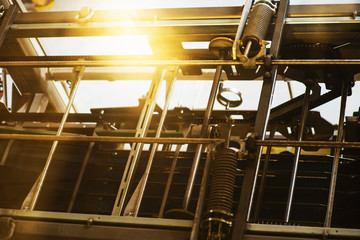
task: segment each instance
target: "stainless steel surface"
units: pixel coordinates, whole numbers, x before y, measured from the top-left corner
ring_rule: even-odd
[[[46,176],[54,154],[56,150],[57,146],[59,142],[55,140],[52,145],[44,167],[38,178],[34,184],[30,191],[26,197],[20,209],[27,210],[34,210],[36,204],[40,193],[42,189]],[[74,69],[75,78],[72,84],[72,88],[69,100],[65,111],[56,135],[58,138],[61,134],[70,111],[71,107],[76,95],[76,93],[79,87],[81,78],[84,71],[85,67],[81,67],[78,69]]]
[[[213,108],[217,93],[220,80],[221,80],[222,66],[220,65],[221,66],[217,66],[209,97],[201,129],[201,137],[207,137],[209,129],[208,128],[209,122]],[[187,210],[191,196],[192,191],[195,179],[203,148],[203,144],[199,144],[196,149],[196,150],[193,162],[191,169],[189,178],[187,186],[183,203],[183,209]],[[221,59],[225,56],[220,55],[220,59]]]
[[[237,45],[237,41],[240,40],[241,37],[250,11],[252,4],[253,1],[251,0],[246,0],[243,7],[240,20],[237,31],[235,36],[234,41],[232,48],[232,52],[233,60],[236,60]]]
[[[332,165],[331,180],[329,190],[328,202],[327,207],[325,219],[324,223],[324,227],[331,227],[331,223],[333,212],[335,197],[336,183],[338,174],[339,164],[340,153],[341,149],[337,147],[338,148],[335,148],[333,164]],[[337,143],[341,143],[343,141],[344,127],[344,122],[346,105],[348,90],[349,87],[345,81],[343,81],[342,86],[341,102],[339,118],[336,141]]]
[[[167,70],[167,74],[165,77],[167,84],[165,102],[159,123],[158,124],[158,128],[155,136],[156,138],[160,138],[160,137],[163,127],[167,113],[171,98],[174,89],[176,78],[176,76],[178,72],[178,67],[175,67],[175,68]],[[138,214],[143,196],[150,172],[152,164],[158,145],[157,143],[154,143],[151,148],[150,154],[146,168],[143,176],[141,181],[140,182],[139,192],[137,196],[136,201],[135,208],[133,213],[136,218]]]
[[[289,222],[290,215],[293,199],[294,191],[298,165],[301,151],[301,147],[299,146],[295,148],[294,160],[291,178],[289,191],[285,214],[285,222]],[[307,84],[306,88],[302,110],[299,125],[298,135],[297,140],[301,142],[303,139],[308,110],[309,110],[309,103],[311,87]]]
[[[135,170],[137,166],[143,146],[143,143],[133,143],[129,154],[120,185],[117,194],[116,198],[112,212],[112,215],[121,215],[123,210],[128,192],[133,176]],[[144,105],[140,116],[138,122],[136,129],[135,138],[141,138],[146,136],[153,114],[155,107],[158,94],[158,90],[159,86],[165,75],[165,69],[158,67],[156,70],[148,92],[146,96],[145,104]]]

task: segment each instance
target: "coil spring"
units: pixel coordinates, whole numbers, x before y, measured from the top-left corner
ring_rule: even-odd
[[[249,15],[249,17],[242,39],[245,46],[248,41],[253,41],[253,48],[259,49],[260,47],[259,45],[265,37],[270,21],[275,12],[275,5],[272,4],[271,1],[266,0],[262,0],[256,2],[253,6],[252,10]]]
[[[236,152],[230,149],[225,149],[225,148],[216,152],[214,161],[213,165],[212,176],[210,187],[208,205],[208,211],[219,211],[229,213],[231,213],[233,203],[233,199],[235,179],[237,164],[237,156]]]

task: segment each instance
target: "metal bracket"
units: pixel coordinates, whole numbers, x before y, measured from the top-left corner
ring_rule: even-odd
[[[259,59],[264,57],[266,53],[266,43],[263,39],[261,42],[261,48],[257,54],[257,55],[254,56],[249,58],[249,57],[243,54],[240,50],[241,44],[241,40],[237,41],[237,56],[240,60],[241,63],[242,61],[242,66],[245,68],[249,68],[253,69],[256,68],[256,61]]]

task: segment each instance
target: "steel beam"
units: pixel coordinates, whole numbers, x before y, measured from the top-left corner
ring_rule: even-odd
[[[153,239],[165,240],[169,239],[178,240],[183,240],[187,239],[190,231],[165,229],[147,228],[139,228],[123,227],[105,226],[78,224],[44,222],[20,220],[16,220],[16,226],[13,237],[10,239],[16,240],[29,239],[27,240],[50,239],[71,239],[75,240],[80,239],[105,240],[126,240],[130,239],[134,240]]]
[[[134,173],[138,163],[143,146],[143,143],[133,143],[131,148],[121,181],[112,212],[112,215],[121,215],[127,199],[127,196]],[[158,94],[158,90],[161,82],[165,75],[165,69],[161,68],[157,68],[156,70],[148,92],[146,98],[142,111],[140,115],[136,129],[135,138],[141,138],[145,137],[149,128],[155,107]]]
[[[246,223],[248,221],[251,211],[252,203],[261,159],[262,147],[261,145],[255,152],[254,159],[248,160],[247,166],[245,170],[245,174],[243,180],[240,198],[233,227],[232,240],[244,239]],[[271,105],[277,76],[277,67],[275,66],[271,71],[267,77],[265,74],[261,93],[254,128],[254,134],[258,136],[261,140],[265,140],[267,125],[270,114]],[[279,9],[277,15],[275,28],[270,53],[275,59],[278,58],[281,42],[283,36],[286,18],[289,4],[289,0],[280,0]]]
[[[159,34],[163,36],[168,35],[177,35],[178,39],[190,39],[199,41],[204,40],[210,40],[216,36],[220,35],[224,35],[234,36],[239,24],[239,18],[241,17],[242,7],[228,7],[220,8],[199,8],[135,10],[95,11],[93,18],[89,20],[89,24],[79,24],[75,22],[75,16],[79,13],[77,12],[22,13],[16,19],[15,24],[10,30],[9,35],[13,37],[43,37],[78,36],[92,36],[117,35],[126,33],[126,29],[131,28],[133,34]],[[328,5],[295,5],[290,7],[288,17],[289,32],[303,32],[304,28],[307,32],[321,31],[324,32],[345,31],[350,30],[360,19],[351,17],[355,11],[360,12],[360,4],[340,4],[336,6]],[[340,27],[344,24],[350,28]],[[311,28],[306,25],[312,24]]]
[[[120,226],[124,225],[141,227],[142,226],[164,228],[178,228],[191,229],[193,221],[189,220],[185,220],[153,218],[146,218],[136,217],[138,218],[123,216],[114,216],[102,215],[90,214],[68,213],[57,212],[37,211],[28,211],[5,209],[0,209],[0,216],[10,216],[16,219],[18,218],[39,221],[63,222],[76,223],[85,223],[91,218],[94,224],[102,225],[109,225]]]
[[[154,143],[151,148],[150,153],[145,171],[142,178],[139,183],[137,189],[133,192],[136,193],[136,198],[134,198],[134,205],[130,207],[128,203],[129,209],[125,209],[125,216],[131,213],[137,218],[140,208],[141,204],[150,173],[151,167],[158,147],[158,143]],[[163,129],[165,120],[168,110],[172,95],[175,86],[176,76],[178,72],[179,68],[175,67],[172,69],[167,69],[167,73],[165,77],[167,88],[166,86],[165,102],[163,110],[159,121],[158,126],[155,137],[159,138]]]
[[[242,65],[242,63],[238,61],[228,60],[157,60],[145,60],[144,61],[138,60],[105,60],[93,61],[89,60],[69,61],[0,61],[0,67],[69,67],[83,66],[90,67],[112,67],[135,66],[171,66],[175,65],[182,66],[209,66],[216,67],[214,66],[237,65]],[[341,65],[360,65],[360,59],[294,59],[290,60],[278,59],[272,61],[272,65]],[[260,60],[255,63],[258,65],[264,65],[263,61]]]
[[[239,19],[243,10],[243,6],[232,6],[230,7],[209,7],[203,8],[151,9],[121,10],[96,10],[89,22],[101,22],[131,20],[137,21],[154,20],[167,20],[186,19],[190,20],[201,19],[232,18]],[[354,10],[360,11],[360,4],[340,4],[342,3],[334,5],[330,4],[294,5],[289,6],[288,17],[330,17],[351,16]],[[59,11],[55,12],[35,12],[19,13],[15,19],[15,23],[19,24],[34,23],[56,23],[63,22],[67,23],[74,22],[74,20],[79,11]]]
[[[0,46],[2,46],[9,29],[13,23],[14,20],[18,11],[18,9],[16,5],[10,5],[8,9],[6,10],[5,14],[1,20],[0,29]]]
[[[274,234],[279,233],[283,235],[285,234],[290,235],[297,235],[318,236],[322,236],[326,231],[328,234],[328,236],[337,237],[352,237],[358,239],[360,236],[360,229],[338,228],[330,228],[318,227],[296,226],[283,225],[263,224],[258,224],[248,223],[246,227],[248,233],[263,233]]]

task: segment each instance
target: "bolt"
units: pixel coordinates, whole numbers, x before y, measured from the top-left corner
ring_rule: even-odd
[[[89,217],[87,220],[86,224],[87,228],[90,228],[94,222],[94,218],[93,217]]]
[[[358,13],[355,9],[352,13],[352,14],[353,19],[357,19],[356,18],[358,14]]]

